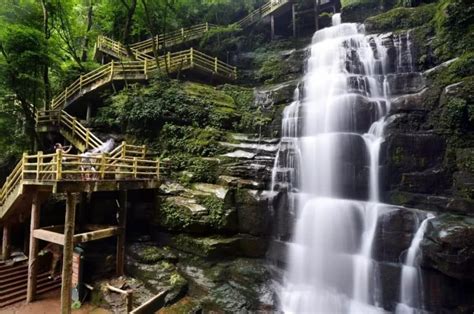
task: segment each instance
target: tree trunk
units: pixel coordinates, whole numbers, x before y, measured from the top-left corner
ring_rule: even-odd
[[[49,66],[45,64],[43,71],[44,94],[44,108],[47,109],[49,108],[49,102],[51,98],[50,84],[49,79]],[[49,16],[45,0],[41,0],[41,2],[43,13],[43,29],[46,41],[47,44],[50,37],[48,22],[49,24]]]
[[[135,13],[136,8],[137,0],[131,0],[131,1],[130,5],[127,4],[127,0],[121,0],[123,5],[126,7],[127,11],[127,18],[125,22],[123,37],[124,44],[126,45],[126,48],[130,56],[133,56],[129,47],[130,41],[130,36],[133,23],[133,17]]]
[[[81,61],[83,62],[87,61],[88,53],[89,38],[88,35],[92,27],[93,23],[93,6],[94,8],[93,0],[90,0],[89,3],[87,15],[86,30],[86,32],[83,39],[82,52]]]

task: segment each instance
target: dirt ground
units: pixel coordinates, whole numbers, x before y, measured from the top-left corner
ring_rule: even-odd
[[[42,295],[38,300],[30,304],[23,302],[9,306],[5,308],[0,309],[0,314],[49,314],[60,313],[60,291],[59,290]],[[72,313],[77,314],[106,314],[110,313],[109,311],[86,304],[78,310],[73,310]]]

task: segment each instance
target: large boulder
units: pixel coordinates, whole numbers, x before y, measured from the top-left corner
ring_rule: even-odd
[[[435,269],[450,277],[462,280],[474,281],[474,218],[463,216],[444,214],[429,221],[425,235],[421,245],[423,256],[422,265],[425,267],[430,267]]]

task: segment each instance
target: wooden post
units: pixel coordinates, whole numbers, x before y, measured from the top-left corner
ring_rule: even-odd
[[[217,73],[218,71],[218,60],[216,56],[214,59],[214,72]]]
[[[106,153],[103,153],[101,159],[101,163],[100,176],[102,180],[105,178],[106,161]]]
[[[27,170],[26,167],[27,169],[26,165],[28,161],[28,157],[27,159],[28,154],[25,151],[22,156],[22,166],[23,170],[21,175],[22,176],[22,180],[26,179],[25,178],[25,172],[24,170]]]
[[[206,22],[206,32],[210,31],[209,30],[209,24],[210,23]]]
[[[124,140],[122,143],[122,147],[121,158],[125,158],[126,156],[126,143]]]
[[[136,180],[137,177],[137,168],[138,164],[137,159],[135,156],[133,159],[133,175]]]
[[[86,151],[89,146],[90,137],[90,133],[89,129],[86,129],[86,134],[85,147]]]
[[[38,267],[37,263],[38,251],[38,247],[39,241],[33,236],[34,230],[39,228],[40,210],[39,197],[38,192],[34,192],[31,209],[30,232],[29,256],[28,259],[28,271],[27,294],[27,303],[34,301],[36,295],[37,281],[37,273]]]
[[[271,16],[271,40],[274,40],[275,34],[275,18],[273,14]]]
[[[295,39],[297,35],[296,32],[296,5],[294,2],[292,5],[292,22],[293,32],[293,36]]]
[[[119,198],[118,224],[121,229],[121,231],[117,237],[117,243],[116,272],[117,276],[122,276],[124,273],[125,251],[125,233],[126,229],[127,207],[127,197],[128,199],[127,191],[120,191]]]
[[[75,223],[76,202],[75,195],[69,192],[67,195],[66,205],[65,224],[64,236],[63,259],[62,274],[61,297],[61,314],[67,314],[71,313],[71,299],[72,277],[72,263],[74,243],[73,242]]]
[[[156,165],[156,177],[158,181],[160,177],[160,159],[158,159]]]
[[[6,260],[10,258],[10,254],[11,234],[11,225],[5,222],[3,229],[2,249],[2,256],[3,260]]]
[[[73,118],[72,127],[72,135],[74,138],[75,134],[76,126],[77,122],[76,118]]]
[[[146,78],[147,75],[147,59],[145,59],[144,62],[144,74]]]
[[[184,40],[184,28],[181,28],[181,33]]]
[[[147,152],[147,146],[145,145],[142,146],[142,151],[143,153],[142,158],[145,159]]]
[[[83,75],[80,75],[80,92],[82,92],[82,86],[83,82],[82,84],[83,80]]]
[[[193,67],[193,55],[194,51],[192,47],[190,49],[190,66]]]
[[[114,69],[114,63],[112,60],[111,65],[111,72],[110,74],[109,81],[111,81],[113,77]]]
[[[56,152],[56,159],[57,157],[56,164],[56,180],[58,180],[58,181],[62,179],[62,150],[58,149]]]
[[[40,151],[38,153],[37,163],[37,167],[36,180],[39,181],[40,179],[41,169],[43,161],[43,153],[44,152]]]
[[[167,62],[168,70],[171,66],[171,54],[169,51],[167,54]]]
[[[89,103],[87,103],[86,116],[86,122],[89,123],[91,118],[92,112],[92,105],[89,101]]]
[[[66,86],[64,96],[64,106],[68,105],[67,104],[67,97],[68,89]]]

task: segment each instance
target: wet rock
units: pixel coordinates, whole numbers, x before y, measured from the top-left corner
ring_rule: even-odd
[[[392,184],[400,183],[401,173],[420,172],[432,168],[441,166],[444,157],[446,144],[444,139],[436,134],[424,133],[411,134],[397,133],[391,133],[386,139],[381,148],[387,155],[384,162],[388,167],[389,175]]]
[[[256,90],[255,93],[256,104],[265,108],[271,107],[277,104],[288,104],[292,102],[294,97],[294,92],[299,82],[295,80],[276,85],[270,86]]]
[[[136,259],[130,254],[126,256],[126,270],[129,275],[142,281],[147,289],[154,294],[164,291],[168,291],[168,294],[166,298],[167,303],[175,300],[185,292],[187,287],[187,281],[178,273],[176,266],[172,263],[165,260],[160,260],[154,263],[143,263]],[[131,251],[134,248],[130,248]]]
[[[265,307],[273,309],[273,300],[271,296],[270,281],[269,273],[261,260],[249,259],[236,259],[232,261],[210,264],[202,261],[198,261],[193,264],[180,264],[181,271],[191,284],[191,292],[196,295],[205,295],[201,300],[202,307],[204,311],[222,312],[237,312],[256,311]]]
[[[451,197],[426,194],[422,194],[397,191],[391,191],[388,197],[388,201],[393,204],[401,205],[413,208],[424,209],[424,210],[442,212],[473,213],[474,203],[471,199],[455,198]]]
[[[252,180],[248,180],[236,177],[228,176],[220,176],[218,182],[220,184],[224,186],[240,188],[247,189],[263,189],[265,183],[261,182]]]
[[[258,236],[267,235],[270,233],[270,207],[272,199],[270,193],[256,190],[239,189],[236,194],[236,204],[238,216],[238,220],[239,232]]]
[[[202,237],[193,237],[181,234],[174,237],[171,245],[177,249],[194,255],[213,259],[234,256],[259,257],[264,256],[266,249],[266,242],[262,239],[244,235],[240,235],[229,237],[220,236]]]
[[[444,169],[431,169],[421,172],[404,173],[401,178],[400,189],[402,191],[406,191],[415,193],[434,194],[438,193],[442,191],[450,186],[450,180],[447,174]]]
[[[391,207],[389,211],[380,216],[375,235],[374,246],[374,257],[376,260],[395,263],[403,261],[403,254],[409,247],[420,222],[427,214],[410,209],[404,208]]]
[[[426,108],[425,101],[426,93],[428,89],[425,88],[421,91],[417,93],[399,96],[392,99],[390,105],[390,110],[389,114],[394,114],[402,112],[407,112],[420,111],[424,114],[430,108]]]
[[[387,80],[389,84],[390,88],[390,95],[402,95],[412,93],[417,93],[421,91],[425,86],[425,82],[424,78],[422,74],[417,72],[408,73],[392,74],[387,75]]]
[[[437,217],[429,221],[425,235],[421,245],[423,256],[422,265],[425,267],[430,267],[435,269],[450,277],[456,278],[462,280],[467,280],[474,281],[474,218],[463,216],[446,214]]]

